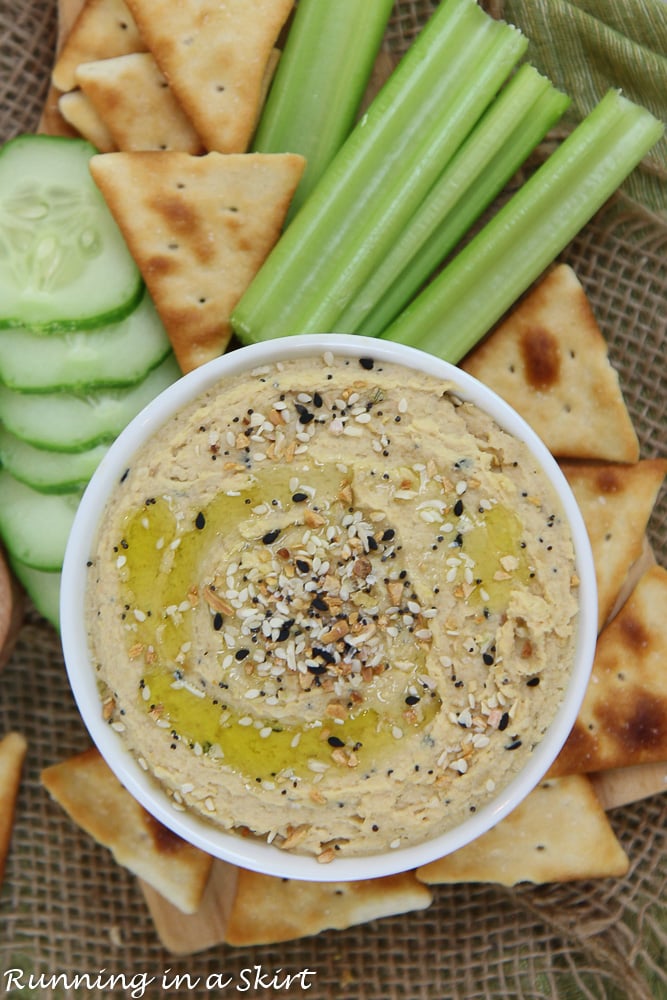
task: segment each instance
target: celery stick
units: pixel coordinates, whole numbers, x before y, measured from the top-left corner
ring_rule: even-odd
[[[288,221],[294,216],[351,130],[372,71],[393,6],[393,0],[337,0],[333,3],[316,0],[299,1],[253,143],[254,151],[270,153],[293,152],[307,157],[306,169],[289,209]]]
[[[557,90],[531,66],[524,64],[496,99],[443,172],[403,232],[358,294],[349,304],[337,321],[336,332],[360,333],[371,336],[378,336],[414,295],[508,181],[549,129],[560,117],[569,103],[569,98]]]
[[[665,127],[649,111],[625,98],[614,89],[608,93],[496,215],[392,323],[381,335],[385,338],[421,348],[451,362],[457,363],[479,340],[554,259],[619,186],[662,135]]]
[[[387,251],[444,167],[527,47],[526,39],[515,29],[491,18],[472,0],[444,0],[349,137],[302,208],[274,248],[234,311],[231,323],[244,343],[295,334],[333,329],[339,314]]]

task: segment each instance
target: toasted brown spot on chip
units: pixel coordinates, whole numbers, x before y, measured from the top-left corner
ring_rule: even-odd
[[[560,352],[558,343],[548,330],[539,327],[530,329],[523,334],[520,345],[527,379],[530,384],[536,388],[545,390],[557,383],[560,372]]]
[[[150,814],[145,812],[143,818],[143,822],[151,837],[154,845],[157,851],[162,854],[173,854],[178,852],[182,845],[182,839],[179,837]]]
[[[655,565],[644,572],[624,605],[600,634],[590,683],[573,730],[549,772],[549,776],[600,771],[633,765],[664,761],[667,757],[667,641],[664,624],[667,617],[667,569]]]
[[[621,634],[627,645],[633,649],[638,651],[643,649],[649,645],[650,638],[641,622],[629,615],[624,617],[620,624]]]

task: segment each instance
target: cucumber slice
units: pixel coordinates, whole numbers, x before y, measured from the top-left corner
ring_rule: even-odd
[[[92,449],[75,453],[55,452],[37,448],[17,438],[4,428],[0,427],[0,463],[13,478],[40,492],[51,493],[65,493],[81,489],[85,486],[108,449],[109,445],[99,445]]]
[[[66,494],[50,495],[38,492],[14,479],[6,470],[0,470],[0,534],[7,550],[12,556],[29,567],[45,571],[57,571],[61,569],[68,537],[81,496],[81,491]]]
[[[143,287],[141,276],[117,225],[89,171],[89,160],[97,151],[86,140],[42,135],[22,135],[7,142],[0,150],[0,327],[23,326],[35,329],[52,330],[96,326],[113,322],[127,314],[139,300]]]
[[[22,440],[42,449],[66,452],[81,452],[113,440],[133,417],[137,414],[157,395],[180,377],[181,372],[171,352],[164,361],[136,385],[123,389],[98,390],[87,393],[21,393],[0,385],[0,420],[11,433]]]
[[[170,350],[170,343],[150,296],[146,292],[139,304],[128,316],[116,323],[97,328],[45,335],[22,328],[0,330],[0,380],[10,388],[25,392],[53,391],[57,389],[75,390],[82,388],[120,387],[136,383],[163,360]]]
[[[59,603],[60,599],[61,576],[60,572],[49,572],[35,569],[26,565],[15,558],[10,558],[11,567],[15,575],[32,601],[38,612],[58,630],[60,623]]]

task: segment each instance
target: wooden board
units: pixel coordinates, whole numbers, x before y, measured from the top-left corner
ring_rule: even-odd
[[[164,947],[175,955],[192,954],[224,942],[227,923],[234,898],[238,873],[235,867],[217,859],[213,865],[199,912],[193,915],[185,914],[166,900],[154,889],[141,880],[139,882],[158,934]]]
[[[2,549],[0,549],[0,671],[7,662],[16,642],[23,621],[25,606],[24,596],[22,590],[10,570]]]
[[[47,95],[42,115],[37,132],[53,135],[76,136],[75,132],[62,117],[58,109],[58,103],[60,92],[51,86]],[[58,14],[56,48],[56,52],[60,51],[63,43],[83,6],[84,0],[58,0]]]
[[[201,907],[196,914],[188,915],[181,912],[151,887],[140,880],[140,884],[157,933],[164,947],[174,955],[193,954],[225,943],[225,931],[235,892],[237,871],[232,865],[215,860]],[[609,810],[667,790],[667,762],[641,765],[589,776],[604,808]]]
[[[609,810],[638,801],[667,790],[667,762],[657,762],[615,769],[590,775],[596,794],[605,810]]]

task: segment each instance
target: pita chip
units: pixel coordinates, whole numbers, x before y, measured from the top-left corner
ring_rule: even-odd
[[[462,361],[461,367],[494,390],[517,410],[532,427],[555,456],[632,463],[639,458],[638,440],[620,389],[618,375],[609,362],[607,346],[583,289],[571,267],[563,264],[554,267],[491,334]]]
[[[177,4],[169,0],[127,0],[141,33],[184,110],[208,149],[226,153],[246,152],[254,130],[262,100],[267,68],[278,36],[293,7],[293,0],[227,0],[223,5],[216,0],[185,0]]]
[[[239,869],[236,891],[225,934],[226,943],[237,946],[253,946],[283,942],[316,934],[328,929],[344,929],[387,916],[427,908],[431,901],[431,892],[418,881],[412,872],[354,882],[309,882],[279,878]]]
[[[139,876],[184,913],[195,913],[201,901],[212,864],[210,856],[179,838],[150,815],[119,782],[96,749],[92,749],[48,767],[41,774],[41,782],[54,800],[67,812],[71,819],[98,843],[110,850],[117,863]]]
[[[180,150],[194,154],[204,151],[202,143],[189,120],[176,100],[164,76],[150,53],[139,52],[81,64],[76,71],[76,81],[112,137],[114,148],[121,151],[142,150]]]
[[[667,459],[646,459],[633,464],[560,462],[561,468],[568,481],[584,519],[593,553],[598,591],[598,627],[602,627],[609,617],[631,569],[643,553],[646,528],[667,470]]]
[[[16,732],[11,732],[0,739],[0,886],[2,885],[12,832],[15,812],[15,806],[19,788],[23,764],[27,750],[27,743],[23,735]]]
[[[599,635],[591,678],[574,727],[549,772],[549,776],[601,771],[624,766],[667,760],[667,584],[667,569],[654,565],[644,573],[621,609]]]
[[[100,117],[90,99],[81,90],[77,89],[65,93],[60,96],[58,103],[58,109],[63,119],[83,137],[93,144],[99,153],[116,151],[117,146],[106,124]]]
[[[304,158],[295,154],[231,154],[209,153],[201,157],[175,151],[114,153],[91,157],[90,169],[136,260],[172,343],[174,352],[183,373],[223,353],[231,338],[230,314],[280,235],[286,212],[304,168]]]
[[[628,871],[629,862],[588,779],[581,774],[568,777],[546,780],[536,787],[519,806],[493,828],[466,846],[417,870],[417,876],[427,884],[471,882],[488,882],[511,886],[524,882],[539,884],[605,877],[620,877]]]
[[[72,27],[66,36],[55,62],[52,73],[52,82],[57,89],[63,92],[73,90],[76,86],[75,71],[81,63],[139,51],[146,51],[146,46],[140,36],[132,15],[123,0],[86,0]]]

